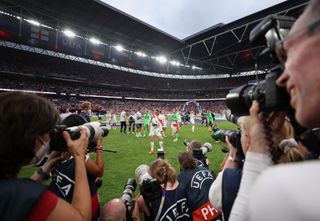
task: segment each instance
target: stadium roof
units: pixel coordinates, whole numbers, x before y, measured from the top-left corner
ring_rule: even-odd
[[[303,0],[287,1],[266,9],[225,25],[222,24],[211,27],[183,40],[180,40],[157,29],[135,18],[99,1],[79,0],[2,0],[0,4],[1,10],[5,10],[17,15],[22,15],[27,18],[35,19],[46,25],[62,29],[68,27],[85,36],[94,36],[109,44],[121,43],[126,47],[132,50],[143,50],[150,54],[162,54],[186,64],[194,64],[204,69],[196,74],[209,74],[238,73],[242,71],[247,71],[254,70],[255,57],[262,49],[263,45],[260,42],[253,45],[249,44],[248,37],[251,29],[262,19],[266,16],[272,14],[278,14],[296,17],[301,13],[308,0]]]

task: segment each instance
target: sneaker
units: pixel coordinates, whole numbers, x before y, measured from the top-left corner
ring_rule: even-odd
[[[173,142],[177,142],[178,140],[179,139],[174,139]]]
[[[150,154],[154,154],[154,150],[150,150],[149,153]]]

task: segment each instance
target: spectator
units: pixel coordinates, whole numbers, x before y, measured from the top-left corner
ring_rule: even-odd
[[[72,202],[71,205],[47,190],[46,187],[29,179],[18,179],[17,175],[22,166],[28,164],[37,162],[42,159],[49,149],[50,133],[58,123],[59,115],[55,107],[50,103],[44,99],[34,95],[13,92],[0,94],[0,154],[1,158],[0,163],[1,193],[0,214],[1,220],[85,220],[89,220],[91,216],[90,194],[85,170],[84,157],[88,143],[84,130],[81,130],[81,134],[80,138],[76,140],[72,140],[66,131],[63,135],[66,140],[69,152],[73,155],[76,165],[75,170],[76,176]],[[45,171],[38,170],[43,175]]]

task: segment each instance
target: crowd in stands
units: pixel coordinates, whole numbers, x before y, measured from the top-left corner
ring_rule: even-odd
[[[111,69],[109,69],[94,65],[90,65],[79,62],[72,61],[51,57],[41,55],[26,53],[28,52],[17,52],[4,48],[0,53],[3,55],[0,64],[0,71],[4,72],[26,74],[33,75],[33,77],[39,77],[47,79],[56,78],[68,80],[72,79],[84,83],[91,85],[95,85],[100,84],[101,87],[106,86],[115,86],[123,88],[129,88],[178,91],[186,91],[191,90],[196,91],[200,88],[204,91],[212,91],[229,89],[247,83],[248,81],[255,80],[255,76],[215,79],[200,79],[196,80],[180,79],[160,78],[129,73]]]
[[[50,97],[46,97],[57,105],[61,111],[67,107],[71,108],[71,112],[75,112],[77,110],[81,110],[81,102],[85,100],[91,102],[92,106],[92,112],[97,113],[100,111],[110,111],[114,112],[118,114],[123,110],[130,110],[130,112],[138,112],[136,111],[146,112],[146,110],[152,110],[158,109],[166,112],[167,113],[171,113],[173,108],[177,108],[178,107],[182,108],[185,102],[166,102],[144,101],[129,100],[93,99],[81,99],[74,97],[68,98]],[[200,102],[199,104],[202,111],[204,109],[215,113],[221,113],[227,109],[224,101],[212,101],[208,102]],[[191,104],[186,108],[188,112],[192,110],[199,114],[200,114],[195,104]]]
[[[145,220],[210,220],[255,221],[285,220],[296,221],[306,220],[315,221],[320,219],[320,192],[318,186],[320,182],[320,165],[319,161],[320,145],[319,129],[320,125],[320,96],[318,92],[320,84],[319,64],[320,42],[320,0],[311,0],[301,16],[294,24],[287,38],[277,46],[277,58],[284,68],[282,75],[277,79],[276,84],[287,89],[290,99],[290,105],[295,111],[293,116],[287,111],[274,111],[266,112],[258,101],[253,100],[248,116],[242,116],[237,121],[240,126],[240,132],[236,136],[226,135],[227,153],[217,176],[205,166],[198,166],[199,161],[207,162],[201,142],[194,140],[187,144],[187,151],[178,154],[180,172],[175,171],[168,161],[160,158],[136,170],[137,181],[141,186],[141,193],[136,199],[133,211],[128,209],[125,199],[113,199],[103,207],[100,217],[103,221],[122,220],[141,220],[143,214]],[[94,182],[104,173],[94,173],[89,170],[87,152],[89,141],[86,130],[82,128],[77,132],[78,138],[72,139],[65,130],[60,136],[64,150],[68,155],[63,154],[67,161],[59,161],[52,154],[43,166],[29,179],[22,179],[17,176],[22,167],[39,163],[49,151],[53,135],[60,129],[56,127],[60,115],[52,102],[33,94],[14,92],[0,93],[0,220],[98,220],[99,212],[94,190],[95,185],[89,185],[90,180]],[[73,180],[61,188],[63,194],[59,197],[54,191],[50,191],[42,182],[48,178],[50,173],[55,171],[57,183],[61,184],[66,175],[61,173],[62,168],[73,176]],[[115,109],[134,108],[135,101],[106,101],[102,103],[98,100],[91,100],[93,106],[111,107]],[[88,116],[92,107],[89,102],[83,102],[80,108],[80,120],[73,125],[80,125],[84,119],[91,120]],[[101,135],[92,145],[101,154]],[[56,99],[55,102],[61,105],[70,105],[70,99]],[[150,120],[152,126],[157,126],[157,121]],[[66,195],[72,192],[67,201],[63,199]],[[304,130],[303,136],[299,137],[300,130]],[[298,127],[292,117],[303,127]],[[101,169],[97,158],[97,169]],[[215,132],[222,131],[214,127]],[[313,142],[306,142],[311,137]]]

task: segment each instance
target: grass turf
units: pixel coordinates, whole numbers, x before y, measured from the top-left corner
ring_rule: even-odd
[[[124,186],[128,179],[129,178],[134,178],[135,169],[142,164],[149,164],[156,159],[156,154],[150,155],[149,152],[150,145],[148,136],[139,138],[134,135],[120,135],[119,128],[115,130],[111,130],[108,136],[104,139],[103,143],[104,149],[116,150],[118,152],[116,153],[103,152],[104,156],[105,168],[102,187],[99,190],[101,206],[112,198],[120,197],[122,194]],[[178,153],[185,150],[186,148],[183,143],[184,138],[190,140],[197,139],[203,144],[206,142],[210,142],[213,146],[213,150],[206,154],[210,162],[210,169],[217,173],[224,156],[220,149],[225,143],[219,143],[217,145],[211,137],[211,133],[208,128],[197,125],[194,133],[191,132],[191,126],[183,126],[181,129],[179,140],[178,142],[173,142],[173,138],[171,136],[171,128],[168,126],[166,133],[167,137],[164,140],[165,159],[168,160],[178,173],[179,169],[177,157]],[[37,168],[26,168],[20,171],[19,177],[30,177]],[[225,128],[234,129],[235,125],[227,121],[217,123],[219,128]],[[155,149],[159,148],[158,142],[155,138]],[[92,153],[90,158],[95,159],[95,153]],[[136,193],[140,192],[137,189]]]

